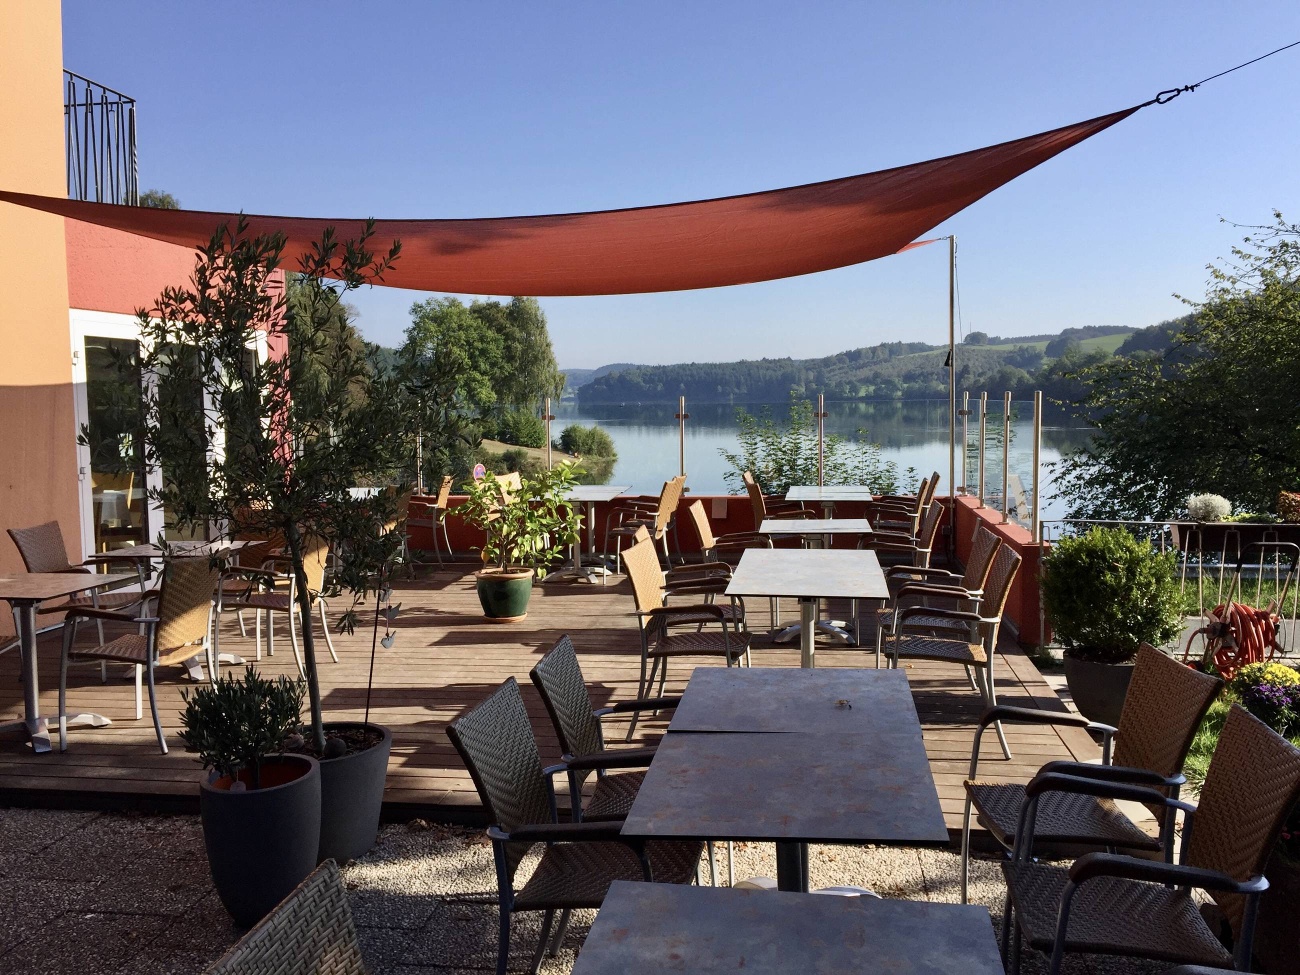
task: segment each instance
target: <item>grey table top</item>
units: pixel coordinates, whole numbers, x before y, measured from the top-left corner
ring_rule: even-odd
[[[0,600],[31,602],[57,598],[90,589],[99,588],[121,582],[136,581],[136,573],[104,574],[88,573],[26,573],[14,575],[0,576]]]
[[[766,597],[889,599],[889,593],[884,575],[874,551],[815,549],[748,549],[743,553],[726,590],[726,595]]]
[[[948,833],[919,728],[913,733],[879,737],[861,734],[669,733],[662,739],[621,830],[627,836],[670,839],[725,839],[788,842],[947,844]]]
[[[566,499],[575,502],[595,502],[610,501],[629,490],[631,485],[618,486],[610,485],[578,485],[566,491]]]
[[[873,530],[868,519],[812,519],[792,518],[790,519],[766,519],[762,521],[759,530],[762,534],[807,536],[814,535],[854,534],[863,535],[871,534]]]
[[[871,501],[874,496],[869,486],[861,485],[794,485],[789,488],[785,497],[786,501],[809,502],[852,501]]]
[[[695,669],[669,725],[669,732],[730,732],[904,735],[921,736],[921,728],[906,675],[900,670],[841,668],[819,669],[789,668],[708,668]]]
[[[750,975],[790,975],[794,973],[839,973],[857,975],[1002,975],[1003,967],[988,910],[980,906],[793,893],[616,881],[610,888],[573,967],[573,975],[658,975],[665,972],[715,973],[744,971]]]
[[[84,561],[88,563],[110,563],[116,561],[141,561],[167,558],[167,553],[160,547],[151,543],[140,545],[128,546],[89,556]],[[178,541],[170,544],[173,555],[185,557],[194,557],[238,551],[251,543],[246,540],[215,543],[204,541]]]

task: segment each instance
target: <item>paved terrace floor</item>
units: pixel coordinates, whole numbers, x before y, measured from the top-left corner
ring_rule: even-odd
[[[601,585],[554,583],[536,590],[525,622],[509,625],[487,623],[479,612],[472,574],[448,569],[399,585],[393,599],[402,604],[395,647],[378,649],[370,718],[392,728],[394,737],[386,796],[386,816],[394,820],[414,816],[449,822],[478,822],[483,812],[470,779],[444,733],[444,726],[513,674],[521,683],[544,760],[558,758],[558,747],[543,706],[528,680],[528,671],[562,633],[572,635],[596,706],[636,696],[640,646],[627,580]],[[146,700],[143,720],[134,720],[132,684],[118,667],[102,685],[96,667],[82,666],[71,671],[68,711],[94,711],[112,718],[111,728],[71,730],[69,752],[35,755],[15,732],[0,734],[0,804],[176,810],[196,810],[199,768],[177,737],[183,682],[178,672],[159,672],[160,704],[171,752],[164,757],[157,749]],[[950,830],[960,827],[961,793],[980,701],[959,668],[919,662],[907,667],[932,769]],[[986,737],[981,775],[1026,781],[1044,762],[1056,759],[1093,760],[1100,752],[1091,739],[1079,729],[1007,726],[1014,759],[1003,761],[993,734]],[[359,629],[354,636],[334,636],[341,663],[331,663],[320,642],[322,691],[328,718],[356,720],[363,716],[372,632]],[[997,668],[999,702],[1051,710],[1065,709],[1031,662],[1017,649],[1007,645]],[[44,635],[39,642],[42,714],[56,716],[59,633]],[[20,716],[23,703],[17,654],[0,655],[0,718]],[[764,631],[756,636],[755,666],[798,667],[797,644],[778,647]],[[839,649],[819,643],[819,667],[872,667],[873,653]],[[259,665],[264,673],[296,673],[282,616],[275,658],[264,656]],[[223,619],[221,648],[253,658],[253,639],[241,637],[233,615]],[[694,665],[721,666],[719,660],[673,660],[668,689],[680,691]],[[769,622],[765,599],[750,602],[751,628],[763,631]],[[638,727],[638,738],[657,739],[666,723],[651,721]],[[798,620],[797,604],[788,600],[782,608],[783,621]]]

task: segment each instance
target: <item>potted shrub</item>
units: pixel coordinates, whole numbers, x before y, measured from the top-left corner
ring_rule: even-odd
[[[1090,719],[1112,725],[1117,724],[1132,671],[1132,661],[1141,642],[1159,646],[1178,636],[1182,622],[1173,552],[1159,553],[1151,544],[1120,528],[1095,527],[1085,535],[1060,539],[1044,560],[1041,580],[1044,607],[1056,636],[1065,648],[1065,671],[1070,691],[1081,713]]]
[[[167,528],[208,534],[213,540],[243,538],[282,539],[282,566],[293,578],[302,620],[312,620],[312,598],[304,562],[314,539],[328,539],[337,564],[327,589],[350,592],[357,601],[382,587],[402,546],[396,511],[399,491],[351,492],[353,485],[395,483],[406,460],[403,389],[351,326],[343,296],[360,285],[379,281],[399,255],[400,243],[378,257],[369,248],[370,224],[357,240],[339,241],[330,229],[298,259],[298,273],[286,280],[280,270],[286,240],[279,233],[251,237],[242,218],[234,228],[222,225],[199,251],[193,276],[184,286],[165,288],[154,309],[138,311],[142,371],[158,380],[145,386],[141,436],[147,465],[163,471],[162,486],[149,491],[150,500],[167,513]],[[375,841],[391,739],[386,729],[372,725],[327,725],[323,718],[313,626],[300,627],[311,725],[302,749],[321,761],[320,778],[324,806],[320,856],[344,860],[362,853]],[[357,614],[351,609],[332,625],[350,632]],[[266,585],[265,574],[250,577]]]
[[[250,666],[241,681],[231,675],[185,696],[181,737],[210,775],[200,786],[200,808],[206,850],[213,880],[221,901],[238,926],[252,927],[317,866],[321,798],[320,768],[315,758],[282,752],[300,734],[304,684],[284,677],[264,680]]]
[[[507,624],[525,618],[534,580],[543,579],[550,565],[579,541],[580,513],[567,496],[582,471],[572,462],[566,462],[535,475],[521,474],[518,489],[492,474],[466,484],[467,500],[456,510],[466,521],[486,532],[481,552],[485,567],[476,574],[476,587],[486,619]]]

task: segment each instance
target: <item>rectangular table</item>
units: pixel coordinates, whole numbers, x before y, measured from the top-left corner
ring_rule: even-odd
[[[666,972],[717,973],[745,972],[749,975],[800,975],[805,972],[851,975],[1003,975],[1004,970],[988,909],[977,906],[857,897],[805,896],[791,893],[616,881],[610,888],[573,967],[573,975],[659,975]]]
[[[784,890],[807,890],[807,843],[850,843],[947,844],[949,837],[918,725],[916,730],[877,735],[859,733],[668,733],[660,742],[621,831],[624,835],[654,839],[722,839],[775,842],[777,850],[777,885]]]
[[[787,501],[804,503],[817,502],[821,504],[828,518],[837,502],[861,502],[874,500],[874,495],[869,487],[864,485],[794,485],[789,488],[785,497]]]
[[[52,573],[28,573],[12,576],[0,576],[0,599],[10,603],[17,624],[22,656],[24,695],[24,718],[0,724],[0,731],[21,728],[29,735],[34,752],[49,752],[51,748],[47,721],[40,717],[35,614],[37,605],[47,600],[64,597],[90,589],[97,589],[129,580],[132,574]],[[108,725],[110,719],[94,714],[69,715],[68,727],[87,725],[101,727]]]
[[[595,507],[597,503],[612,501],[629,490],[631,485],[576,485],[566,492],[566,501],[585,505],[587,533],[587,559],[598,563],[595,568],[589,565],[584,567],[580,544],[575,547],[572,556],[572,565],[548,575],[547,579],[583,579],[591,582],[593,575],[599,574],[603,583],[612,569],[603,558],[596,557]]]
[[[800,537],[821,536],[823,547],[830,549],[833,535],[840,534],[867,536],[872,535],[873,529],[868,519],[838,519],[834,518],[812,519],[792,519],[764,519],[759,526],[759,533],[779,537]]]
[[[855,669],[841,668],[810,670],[790,668],[699,668],[693,672],[668,727],[669,732],[723,732],[841,734],[855,733],[873,736],[892,734],[921,735],[921,728],[905,672],[898,670]]]
[[[814,632],[819,628],[845,639],[850,637],[843,630],[817,618],[817,603],[821,598],[845,598],[855,600],[885,601],[890,597],[885,578],[875,553],[871,551],[788,549],[748,549],[743,554],[725,592],[727,596],[780,597],[798,598],[801,609],[800,639],[802,667],[814,667]]]

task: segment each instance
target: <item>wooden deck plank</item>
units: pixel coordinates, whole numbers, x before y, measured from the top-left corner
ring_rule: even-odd
[[[402,603],[396,647],[378,651],[370,700],[370,718],[394,729],[394,743],[385,799],[391,814],[465,820],[481,809],[473,785],[445,735],[445,724],[475,704],[510,675],[520,682],[544,760],[559,758],[555,734],[527,677],[529,669],[564,632],[573,638],[596,706],[636,696],[639,673],[639,646],[628,585],[553,585],[538,589],[525,622],[508,626],[489,624],[480,616],[471,575],[449,571],[399,586],[393,601]],[[159,754],[146,707],[143,720],[134,720],[134,687],[118,667],[102,685],[96,668],[77,667],[71,672],[69,710],[96,711],[113,719],[111,728],[72,730],[69,752],[35,756],[17,733],[0,734],[0,803],[102,804],[197,803],[198,768],[177,737],[184,684],[174,672],[160,674],[159,697],[171,752]],[[982,707],[960,669],[917,661],[905,667],[924,730],[925,744],[949,828],[958,828],[974,726]],[[981,776],[1023,781],[1052,759],[1095,760],[1100,752],[1089,736],[1078,729],[1006,726],[1014,758],[1005,762],[991,733],[981,748]],[[334,636],[341,663],[332,663],[320,644],[322,693],[329,718],[359,720],[365,712],[371,633],[360,628],[356,634]],[[999,700],[1007,704],[1063,711],[1064,707],[1028,659],[1009,646],[997,669]],[[48,717],[57,711],[58,633],[40,639],[41,708]],[[0,655],[0,718],[19,716],[23,704],[16,652]],[[795,668],[800,660],[797,645],[776,646],[764,633],[755,639],[755,665]],[[873,667],[874,652],[827,647],[817,649],[819,667]],[[268,675],[296,673],[286,628],[280,624],[274,658],[264,653],[257,666]],[[252,638],[242,638],[233,614],[222,620],[221,649],[254,658]],[[681,691],[694,662],[674,660],[667,684],[668,693]],[[639,724],[636,741],[653,741],[664,732],[667,716]],[[752,627],[765,629],[769,622],[765,599],[751,604]],[[797,605],[789,599],[780,608],[783,623],[797,619]],[[611,722],[609,739],[620,742],[626,726]]]

